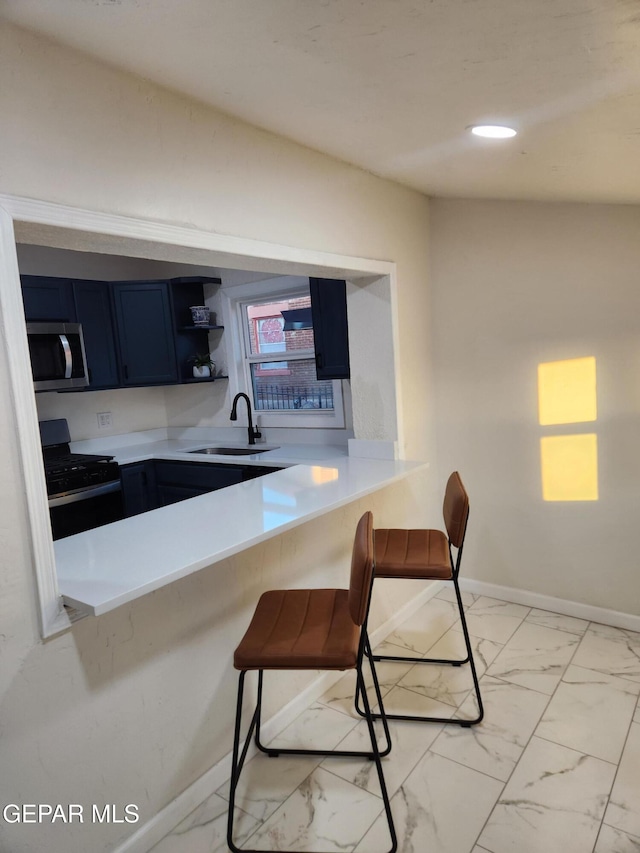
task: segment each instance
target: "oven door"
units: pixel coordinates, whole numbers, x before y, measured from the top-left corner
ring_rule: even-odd
[[[120,520],[124,517],[122,494],[120,480],[95,486],[91,486],[49,499],[49,507],[53,537],[56,540]]]

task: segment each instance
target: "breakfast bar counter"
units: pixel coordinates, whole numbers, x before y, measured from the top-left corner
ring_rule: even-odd
[[[342,455],[325,447],[297,448],[293,446],[242,458],[243,464],[287,466],[266,475],[72,536],[54,542],[59,588],[65,603],[85,614],[100,615],[126,603],[391,484],[426,466],[424,462],[380,460]],[[116,459],[122,464],[152,458],[203,461],[204,457],[190,454],[188,445],[160,441],[157,445],[116,450]],[[191,448],[203,445],[191,441]],[[223,461],[213,455],[211,461]],[[239,460],[227,457],[228,462]]]

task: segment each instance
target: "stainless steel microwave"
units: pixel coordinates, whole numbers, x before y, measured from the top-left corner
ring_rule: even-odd
[[[78,389],[89,386],[84,343],[81,324],[76,323],[49,322],[27,323],[27,333],[35,391],[41,391]]]

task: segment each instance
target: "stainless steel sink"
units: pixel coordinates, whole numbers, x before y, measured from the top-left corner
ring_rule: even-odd
[[[241,447],[213,446],[187,451],[193,454],[217,455],[241,456],[258,454],[277,449],[279,447],[269,446]]]

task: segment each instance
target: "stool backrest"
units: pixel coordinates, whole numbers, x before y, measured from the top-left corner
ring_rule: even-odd
[[[443,508],[444,520],[450,542],[455,548],[460,548],[464,540],[469,510],[469,498],[458,471],[451,473],[446,486]]]
[[[362,626],[367,616],[372,583],[373,567],[373,517],[371,511],[366,511],[358,523],[355,536],[352,557],[348,604],[351,617],[356,625]]]

